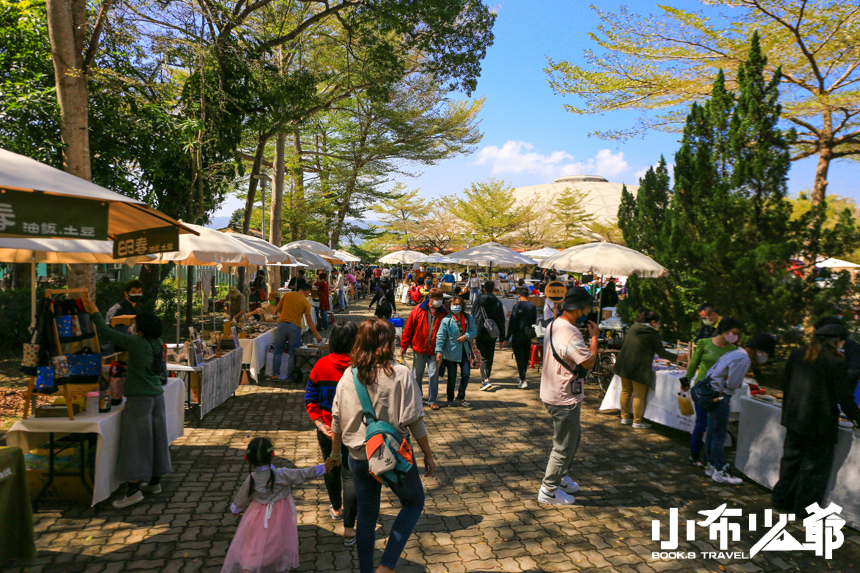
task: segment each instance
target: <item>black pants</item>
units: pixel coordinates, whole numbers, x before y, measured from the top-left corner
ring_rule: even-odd
[[[519,378],[519,380],[525,380],[527,371],[531,347],[531,340],[525,340],[521,341],[513,340],[511,343],[511,347],[513,351],[517,366]]]
[[[456,398],[459,400],[465,400],[466,392],[470,377],[470,366],[469,357],[464,347],[460,362],[455,362],[443,359],[439,375],[442,376],[442,369],[447,369],[447,399],[449,402],[455,400],[455,391],[458,367],[458,365],[461,373],[461,380]]]
[[[342,445],[342,458],[340,466],[336,466],[329,472],[324,475],[324,481],[332,507],[337,511],[343,509],[343,522],[345,528],[355,528],[357,513],[357,502],[352,474],[346,462],[349,455],[348,449]],[[332,450],[332,440],[318,429],[317,434],[319,444],[324,458],[328,458]]]
[[[835,451],[835,443],[826,443],[787,429],[785,439],[778,483],[774,487],[772,498],[774,505],[779,508],[790,510],[800,519],[806,515],[805,507],[816,502],[822,504],[829,479]]]
[[[481,371],[482,378],[485,380],[490,378],[493,364],[494,355],[496,347],[496,339],[488,337],[478,337],[475,341],[479,352],[482,358]]]

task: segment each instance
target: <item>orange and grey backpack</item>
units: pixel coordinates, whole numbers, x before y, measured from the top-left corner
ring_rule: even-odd
[[[366,438],[365,447],[369,465],[370,474],[381,483],[391,487],[402,484],[402,480],[412,468],[414,464],[414,455],[411,447],[407,439],[402,437],[398,431],[387,422],[381,421],[377,418],[367,390],[366,386],[358,380],[357,369],[353,366],[352,371],[357,393],[363,409],[363,421],[366,426]]]

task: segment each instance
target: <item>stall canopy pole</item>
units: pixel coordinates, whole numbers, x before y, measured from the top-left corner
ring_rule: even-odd
[[[35,329],[36,324],[36,258],[34,251],[31,264],[31,286],[30,284],[31,292],[31,329]]]
[[[180,328],[181,306],[181,265],[175,266],[177,281],[177,298],[176,321],[176,344],[180,344]]]

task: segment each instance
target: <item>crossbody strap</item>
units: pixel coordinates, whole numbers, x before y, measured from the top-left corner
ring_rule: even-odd
[[[368,418],[374,421],[378,421],[371,401],[366,386],[359,381],[356,367],[352,367],[352,373],[353,375],[355,388],[363,410],[365,419],[365,425]]]
[[[566,369],[572,374],[576,375],[574,369],[562,359],[555,349],[552,336],[552,327],[555,321],[550,324],[548,335],[550,343],[551,351],[556,361],[557,361]]]

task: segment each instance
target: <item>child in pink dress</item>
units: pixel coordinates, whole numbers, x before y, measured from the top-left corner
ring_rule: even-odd
[[[225,559],[222,573],[259,573],[266,571],[286,572],[299,567],[299,545],[295,505],[291,492],[292,487],[330,471],[334,464],[331,460],[313,467],[296,469],[278,468],[271,464],[274,454],[274,445],[267,438],[254,438],[248,446],[245,458],[249,462],[250,474],[236,495],[230,509],[235,515],[247,508],[238,527]]]

